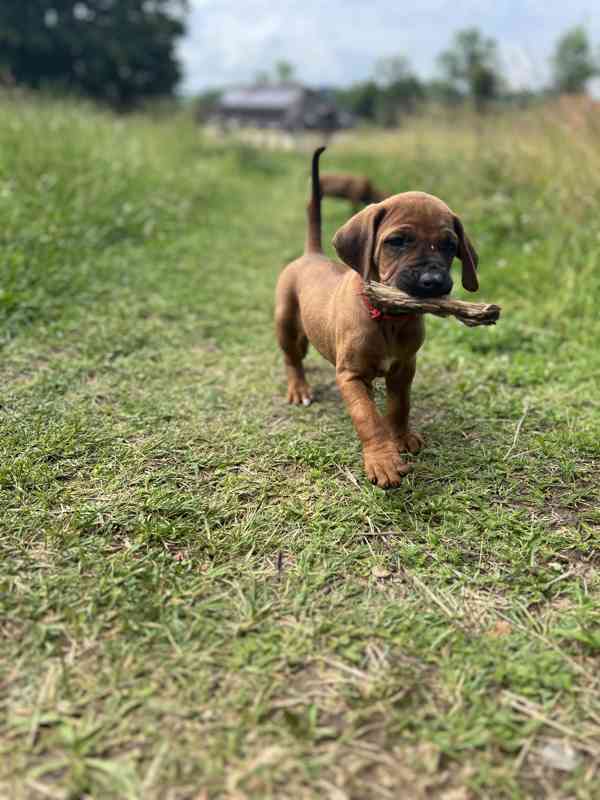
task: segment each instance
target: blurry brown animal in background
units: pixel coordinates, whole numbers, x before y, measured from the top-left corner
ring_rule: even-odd
[[[416,355],[425,338],[425,327],[422,315],[386,316],[370,304],[364,293],[364,281],[374,280],[417,297],[442,297],[452,290],[450,267],[455,255],[462,261],[462,285],[471,292],[478,289],[476,252],[465,233],[459,218],[439,198],[420,192],[409,192],[392,196],[359,212],[337,231],[332,243],[344,264],[325,257],[321,243],[321,206],[318,160],[323,148],[317,149],[312,158],[312,193],[308,208],[308,230],[304,255],[285,267],[278,280],[276,292],[276,334],[285,359],[288,403],[309,405],[313,397],[302,364],[310,342],[336,368],[336,382],[363,447],[364,467],[370,481],[383,488],[396,487],[409,469],[400,456],[401,451],[417,452],[424,443],[420,435],[409,428],[410,389],[416,368]],[[383,376],[387,390],[387,414],[380,415],[372,394],[372,381]]]
[[[356,211],[362,206],[383,201],[387,195],[377,190],[367,176],[360,176],[343,173],[338,174],[328,173],[320,177],[321,196],[335,197],[349,200]]]

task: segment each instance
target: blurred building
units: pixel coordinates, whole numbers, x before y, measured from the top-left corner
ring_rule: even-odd
[[[297,83],[288,83],[266,83],[226,90],[222,95],[211,116],[211,121],[226,129],[233,129],[247,127],[295,132],[306,130],[333,131],[353,126],[352,116],[338,108],[332,92],[325,90],[316,90],[307,88]]]

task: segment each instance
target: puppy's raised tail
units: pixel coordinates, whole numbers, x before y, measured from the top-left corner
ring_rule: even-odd
[[[305,254],[312,253],[322,253],[321,224],[321,199],[322,195],[320,187],[319,168],[319,157],[326,148],[323,146],[316,149],[313,154],[312,161],[311,190],[311,196],[307,208],[307,220],[308,224],[305,248]]]

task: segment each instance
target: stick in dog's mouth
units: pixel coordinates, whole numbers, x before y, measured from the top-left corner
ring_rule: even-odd
[[[397,289],[372,281],[364,283],[364,292],[369,302],[386,314],[423,314],[427,313],[442,317],[453,316],[463,324],[470,327],[495,324],[499,319],[501,311],[500,306],[494,304],[474,303],[452,299],[448,296],[436,298],[416,298]]]

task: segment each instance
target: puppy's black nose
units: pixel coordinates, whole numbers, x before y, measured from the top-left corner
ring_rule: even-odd
[[[420,277],[418,282],[421,287],[428,290],[440,288],[444,285],[444,275],[438,272],[425,272]]]
[[[417,288],[419,292],[430,296],[434,296],[446,294],[452,289],[452,282],[450,276],[446,273],[438,271],[425,271],[419,277],[417,283]]]

